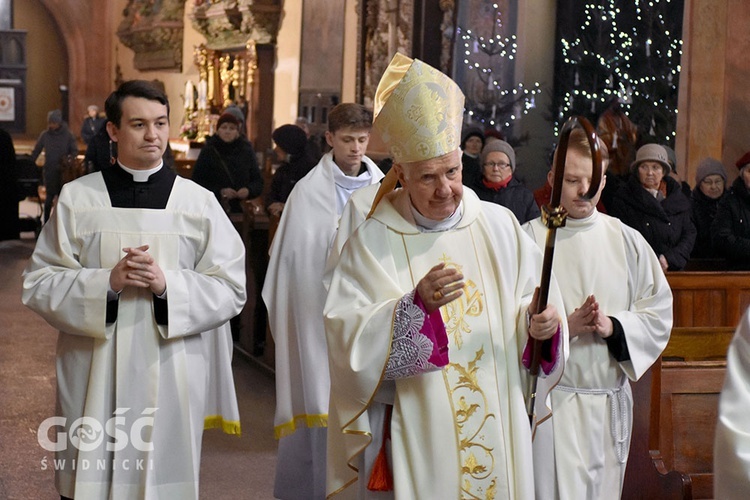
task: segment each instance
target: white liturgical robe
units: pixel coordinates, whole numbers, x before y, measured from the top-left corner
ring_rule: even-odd
[[[357,177],[345,178],[329,152],[293,189],[286,203],[270,251],[270,258],[262,293],[268,311],[269,323],[275,346],[276,410],[274,421],[275,437],[280,440],[275,495],[281,498],[316,498],[323,495],[325,480],[325,430],[327,422],[330,380],[328,371],[326,343],[322,316],[326,293],[323,282],[327,256],[335,235],[344,205],[343,197],[348,199],[357,181]],[[384,175],[368,157],[362,157],[368,171],[358,182],[364,186],[377,183]]]
[[[570,355],[561,382],[551,393],[552,418],[537,428],[534,444],[537,479],[537,499],[604,500],[619,498],[629,450],[633,403],[629,379],[635,381],[643,375],[659,356],[668,343],[672,322],[672,293],[655,255],[641,234],[614,218],[595,211],[589,218],[579,220],[568,218],[565,226],[557,230],[553,266],[553,271],[558,281],[568,316],[583,304],[589,295],[594,295],[603,313],[619,322],[624,332],[630,359],[619,362],[611,355],[605,340],[592,333],[575,336],[570,340]],[[542,249],[545,245],[548,230],[538,218],[524,226]]]
[[[391,459],[396,499],[488,497],[534,499],[531,432],[523,395],[527,371],[522,367],[521,356],[528,339],[527,308],[541,275],[541,253],[523,232],[510,211],[497,205],[480,202],[474,193],[465,188],[462,204],[463,214],[455,229],[422,233],[414,221],[407,192],[399,189],[383,198],[372,217],[363,223],[347,241],[332,276],[325,313],[331,372],[331,401],[328,438],[328,493],[343,498],[366,497],[367,472],[364,465],[382,445],[377,437],[382,418],[373,418],[374,409],[382,402],[393,404],[391,424]],[[415,289],[418,281],[439,261],[460,270],[465,278],[464,295],[440,309],[447,333],[449,362],[446,368],[387,381],[386,372],[395,331],[402,329],[396,306]],[[566,347],[567,332],[563,321],[559,357],[552,373],[538,381],[537,416],[546,419],[543,403],[550,386],[560,378]],[[561,309],[561,301],[554,281],[550,291],[550,303]]]
[[[57,346],[57,415],[65,420],[55,432],[71,431],[78,439],[69,439],[56,454],[56,482],[60,494],[78,499],[197,499],[202,428],[220,426],[226,431],[239,434],[239,416],[231,370],[232,341],[228,320],[239,313],[246,299],[244,244],[212,194],[189,180],[176,177],[165,209],[113,208],[101,172],[79,178],[63,188],[51,220],[44,227],[24,276],[23,302],[60,331]],[[123,248],[149,245],[149,253],[164,272],[167,286],[168,325],[156,324],[152,292],[127,286],[119,296],[116,321],[106,324],[110,271],[124,255]]]
[[[750,419],[748,415],[750,408],[750,309],[748,309],[741,320],[727,354],[726,376],[719,403],[719,416],[716,429],[714,452],[714,498],[724,500],[738,500],[747,498],[750,487]]]

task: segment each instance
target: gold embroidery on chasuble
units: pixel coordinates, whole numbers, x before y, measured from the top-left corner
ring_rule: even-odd
[[[461,489],[463,498],[476,499],[494,499],[497,492],[497,479],[495,446],[503,445],[503,439],[498,430],[497,419],[499,408],[488,400],[485,388],[496,385],[492,357],[492,347],[484,344],[490,340],[490,335],[471,335],[476,331],[487,328],[489,319],[485,313],[484,295],[469,275],[474,273],[453,261],[444,253],[441,260],[449,268],[454,268],[465,275],[465,283],[462,296],[440,309],[451,345],[450,356],[451,361],[443,372],[446,385],[451,397],[461,465]]]

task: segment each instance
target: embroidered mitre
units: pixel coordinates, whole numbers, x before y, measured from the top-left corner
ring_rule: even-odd
[[[414,60],[397,52],[386,69],[378,85],[374,99],[374,126],[379,132],[395,163],[407,163],[435,158],[454,151],[460,147],[460,134],[463,118],[464,95],[456,83],[440,71],[419,60]]]

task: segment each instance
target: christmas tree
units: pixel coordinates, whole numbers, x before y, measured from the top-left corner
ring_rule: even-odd
[[[511,137],[513,124],[535,106],[535,96],[542,91],[538,81],[528,86],[514,82],[514,61],[517,51],[517,44],[513,26],[503,22],[503,14],[498,3],[486,0],[473,0],[472,8],[465,10],[471,13],[471,19],[460,20],[456,32],[456,51],[454,75],[465,94],[465,122],[484,129],[493,128],[501,132],[506,137]],[[513,12],[505,12],[505,18],[514,19]]]
[[[641,142],[654,142],[673,145],[675,135],[680,65],[684,0],[558,0],[558,47],[555,66],[555,89],[553,101],[553,122],[557,132],[569,115],[581,115],[595,123],[599,115],[616,101],[627,115],[638,127]]]

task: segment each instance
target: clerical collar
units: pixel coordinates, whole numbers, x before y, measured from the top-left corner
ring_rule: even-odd
[[[456,227],[460,223],[463,212],[463,202],[460,203],[458,208],[448,217],[442,220],[433,220],[423,216],[419,213],[410,200],[410,207],[418,228],[422,232],[438,232],[450,230]]]
[[[587,229],[595,224],[598,219],[599,215],[598,210],[594,209],[594,211],[588,216],[584,218],[578,219],[567,217],[564,225],[570,229],[576,230]]]
[[[362,170],[356,177],[352,176],[348,176],[339,168],[335,168],[333,173],[334,175],[334,180],[335,184],[342,188],[350,190],[358,189],[367,185],[371,184],[372,175],[366,167],[363,173]]]
[[[163,160],[155,167],[151,169],[145,170],[137,170],[129,168],[124,165],[118,160],[118,164],[122,169],[130,174],[133,178],[133,182],[147,182],[150,176],[155,173],[159,171],[163,166]]]

